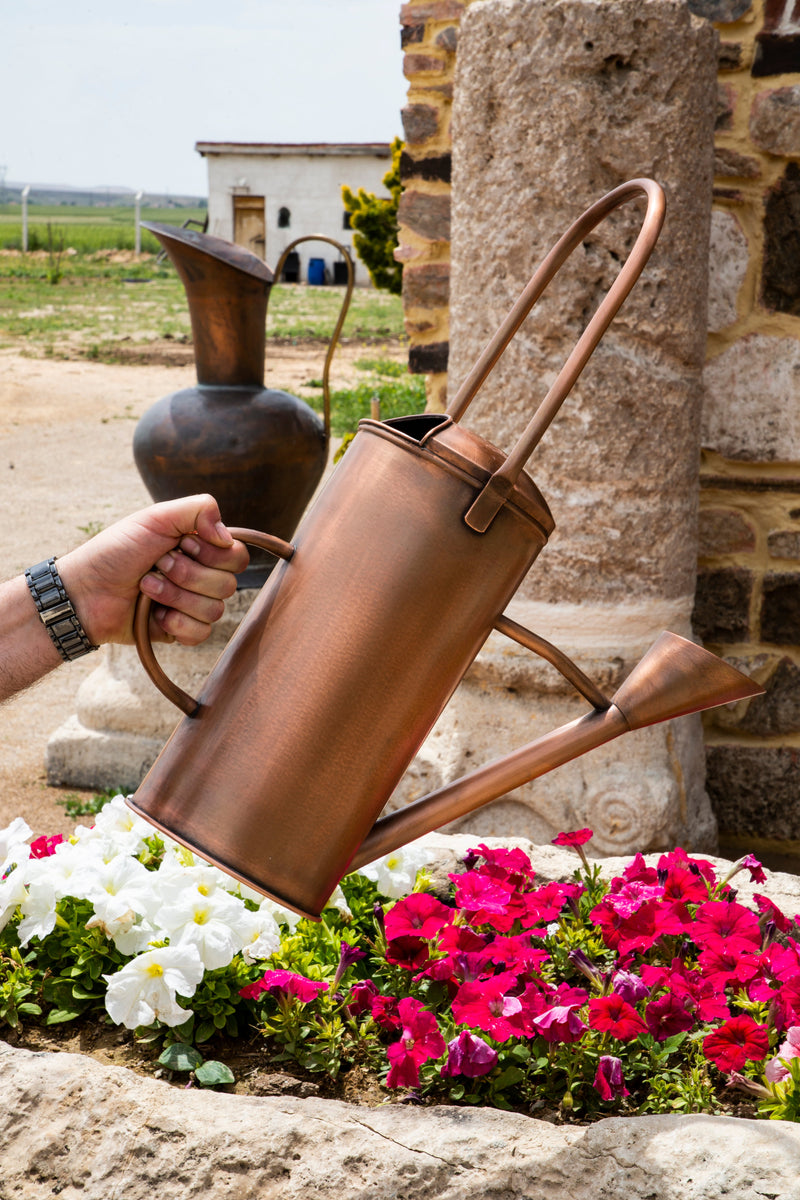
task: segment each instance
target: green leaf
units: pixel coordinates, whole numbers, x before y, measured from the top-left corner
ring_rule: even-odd
[[[169,1069],[176,1071],[193,1071],[202,1063],[202,1056],[195,1048],[184,1043],[173,1043],[166,1048],[159,1057],[158,1062]]]
[[[511,1065],[506,1067],[498,1077],[492,1081],[493,1091],[500,1091],[519,1082],[524,1077],[524,1072],[517,1066]]]
[[[63,1023],[74,1019],[81,1015],[83,1009],[53,1009],[48,1014],[46,1020],[46,1025],[51,1025],[59,1023]]]
[[[204,1021],[199,1024],[195,1033],[195,1042],[202,1043],[206,1041],[216,1032],[213,1022],[209,1021]]]
[[[197,1082],[206,1087],[222,1084],[230,1084],[235,1082],[235,1077],[229,1068],[219,1061],[211,1060],[204,1063],[195,1070],[195,1078]]]

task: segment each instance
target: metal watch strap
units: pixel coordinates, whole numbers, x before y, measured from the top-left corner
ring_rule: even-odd
[[[41,620],[64,661],[71,661],[100,648],[89,641],[65,589],[55,564],[56,558],[52,557],[26,570],[24,575]]]

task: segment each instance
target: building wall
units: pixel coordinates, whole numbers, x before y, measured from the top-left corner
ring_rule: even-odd
[[[234,241],[234,195],[264,196],[265,202],[265,261],[273,267],[288,244],[297,237],[317,233],[325,234],[352,249],[352,231],[343,227],[344,209],[341,197],[341,185],[389,196],[381,180],[391,166],[391,156],[387,145],[385,154],[375,155],[333,153],[329,155],[205,152],[209,176],[209,233]],[[301,280],[306,281],[309,257],[323,258],[330,273],[338,255],[334,247],[324,244],[307,243],[298,248],[301,261]],[[354,258],[357,283],[366,285],[370,283],[366,268]],[[291,210],[289,228],[279,228],[278,217],[281,207]]]
[[[708,785],[725,845],[800,854],[800,4],[795,0],[688,0],[691,13],[714,24],[719,34],[719,100],[710,258],[709,313],[700,498],[700,554],[694,625],[703,642],[764,683],[766,696],[706,717]],[[405,143],[398,257],[404,261],[404,303],[412,369],[426,373],[429,407],[444,408],[449,344],[449,278],[450,119],[460,20],[472,0],[407,0],[400,12],[409,100],[403,112]]]

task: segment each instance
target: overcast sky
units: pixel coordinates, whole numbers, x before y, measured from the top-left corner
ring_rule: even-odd
[[[206,162],[194,150],[195,141],[388,141],[402,132],[399,113],[406,96],[399,39],[399,0],[0,0],[0,163],[9,181],[87,186],[116,185],[161,192],[207,194]]]

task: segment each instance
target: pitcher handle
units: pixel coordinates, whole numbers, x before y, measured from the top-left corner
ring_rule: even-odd
[[[275,281],[279,282],[281,272],[289,253],[298,245],[307,241],[322,241],[334,246],[343,256],[347,266],[348,280],[345,294],[336,324],[330,340],[322,373],[323,407],[323,418],[325,438],[329,441],[330,433],[330,406],[329,375],[333,357],[349,307],[354,287],[354,268],[349,248],[329,236],[320,234],[313,234],[300,237],[289,243],[282,253],[275,267]]]
[[[646,214],[635,243],[623,267],[567,359],[554,383],[538,408],[520,439],[503,464],[491,477],[466,515],[466,523],[478,532],[485,532],[513,488],[519,474],[555,416],[608,327],[637,280],[649,258],[663,225],[666,201],[663,189],[653,179],[637,178],[617,187],[592,205],[568,228],[543,261],[457,391],[446,412],[455,421],[459,420],[521,324],[554,276],[585,236],[614,210],[630,200],[644,194],[647,200]]]
[[[152,599],[140,593],[136,603],[133,625],[134,639],[142,666],[158,690],[169,700],[188,716],[195,716],[201,706],[199,701],[193,698],[166,675],[155,657],[149,631],[149,618],[152,605]],[[291,559],[295,551],[295,546],[277,537],[246,528],[228,527],[232,536],[236,539],[263,549],[286,561]]]

